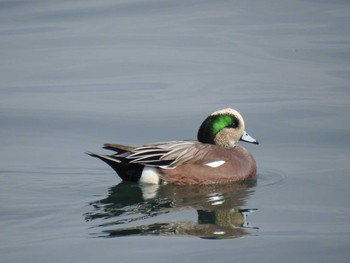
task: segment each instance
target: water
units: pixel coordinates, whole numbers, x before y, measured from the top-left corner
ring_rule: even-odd
[[[350,6],[347,1],[174,1],[0,1],[0,8],[0,183],[0,244],[1,260],[7,262],[63,262],[133,262],[140,259],[155,262],[225,262],[236,260],[257,262],[348,262],[350,255],[350,211],[348,186],[350,182],[349,103]],[[176,139],[194,139],[201,121],[211,112],[226,107],[235,107],[245,118],[247,132],[260,142],[259,146],[244,144],[258,161],[257,179],[243,183],[212,187],[186,187],[172,186],[150,187],[122,183],[108,166],[84,154],[86,150],[100,152],[100,146],[106,142],[137,144]]]

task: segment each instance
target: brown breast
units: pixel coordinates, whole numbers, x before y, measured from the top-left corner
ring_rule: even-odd
[[[218,147],[214,145],[209,145],[210,148],[199,158],[194,158],[184,163],[179,165],[174,169],[162,169],[162,179],[166,182],[184,185],[195,184],[202,184],[223,183],[246,180],[256,175],[256,164],[255,160],[249,152],[244,148],[240,146],[237,146],[231,149],[226,149]],[[218,167],[211,167],[204,164],[224,159],[225,163]]]

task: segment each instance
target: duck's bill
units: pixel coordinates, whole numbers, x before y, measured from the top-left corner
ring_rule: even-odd
[[[259,142],[252,137],[245,131],[244,132],[240,140],[243,141],[250,143],[257,144],[259,144]]]

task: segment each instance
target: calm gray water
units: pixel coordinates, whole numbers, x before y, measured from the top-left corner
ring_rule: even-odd
[[[140,260],[151,262],[349,262],[350,254],[350,118],[350,3],[346,1],[303,0],[297,1],[150,1],[138,0],[68,1],[0,1],[0,246],[1,262],[136,262]],[[212,112],[225,107],[237,108],[245,118],[247,131],[260,142],[260,146],[246,145],[258,162],[258,177],[254,180],[242,183],[211,187],[180,187],[176,186],[146,187],[135,184],[124,184],[106,164],[83,154],[87,150],[99,152],[102,144],[106,142],[137,144],[176,139],[193,139],[203,119]]]

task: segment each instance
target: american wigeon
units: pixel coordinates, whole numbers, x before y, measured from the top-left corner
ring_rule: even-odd
[[[117,152],[111,155],[97,154],[88,152],[89,155],[100,159],[112,167],[123,180],[128,181],[138,181],[144,183],[158,184],[163,183],[171,183],[184,185],[197,184],[205,184],[222,183],[246,180],[256,175],[256,162],[250,153],[244,148],[236,144],[239,141],[245,141],[251,143],[258,144],[258,141],[253,138],[246,133],[244,121],[240,113],[235,110],[230,108],[226,108],[213,113],[204,120],[199,129],[197,136],[198,141],[173,141],[142,145],[143,146],[128,146],[116,144],[105,144],[103,148]]]

